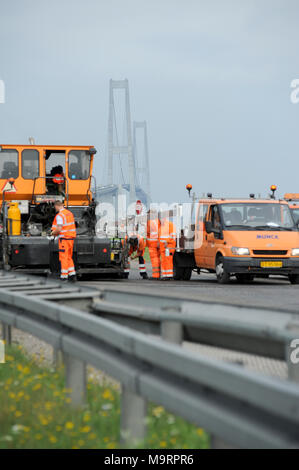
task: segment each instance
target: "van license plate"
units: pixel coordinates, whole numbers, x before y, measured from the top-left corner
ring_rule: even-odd
[[[260,263],[260,267],[265,268],[281,268],[283,264],[282,261],[263,261],[261,262]]]

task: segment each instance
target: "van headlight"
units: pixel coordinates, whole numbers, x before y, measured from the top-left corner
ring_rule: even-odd
[[[249,255],[250,253],[248,248],[238,247],[232,247],[231,250],[233,254],[238,255]]]
[[[292,251],[292,256],[299,256],[299,248],[293,248]]]

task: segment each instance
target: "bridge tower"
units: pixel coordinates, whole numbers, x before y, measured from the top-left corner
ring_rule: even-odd
[[[149,160],[148,145],[147,130],[147,126],[146,121],[133,121],[133,144],[134,158],[136,170],[136,174],[139,187],[143,188],[147,196],[147,202],[149,205],[151,199],[150,194],[150,181]],[[142,132],[143,136],[143,147],[140,152],[137,142],[137,136],[138,130]]]
[[[130,197],[130,202],[136,201],[136,171],[133,151],[132,140],[131,118],[129,92],[128,80],[110,80],[109,107],[108,134],[108,185],[119,184],[120,182],[116,180],[114,169],[116,157],[119,159],[119,164],[121,167],[124,157],[127,158],[129,191]],[[125,126],[126,142],[122,143],[118,141],[118,137],[117,122],[115,108],[115,96],[114,92],[118,89],[124,90],[125,118]]]

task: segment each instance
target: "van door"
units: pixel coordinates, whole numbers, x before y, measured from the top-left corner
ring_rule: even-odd
[[[221,245],[223,244],[223,240],[221,240],[221,235],[217,233],[211,232],[213,233],[207,234],[206,241],[206,258],[207,268],[215,269],[215,262],[216,254],[220,244]],[[216,230],[222,230],[222,225],[220,215],[219,207],[216,203],[216,205],[210,205],[210,210],[208,215],[209,219],[212,223],[212,228]]]
[[[199,202],[196,216],[195,229],[194,251],[195,255],[196,265],[199,267],[206,267],[206,239],[207,233],[206,235],[204,223],[208,211],[209,205],[204,203]]]

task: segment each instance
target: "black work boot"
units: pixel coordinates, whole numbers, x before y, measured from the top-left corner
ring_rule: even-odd
[[[145,273],[141,273],[142,280],[143,279],[145,280],[148,279],[148,275],[145,271]]]
[[[75,283],[77,280],[77,276],[75,275],[70,276],[68,277],[68,281],[71,283]]]

